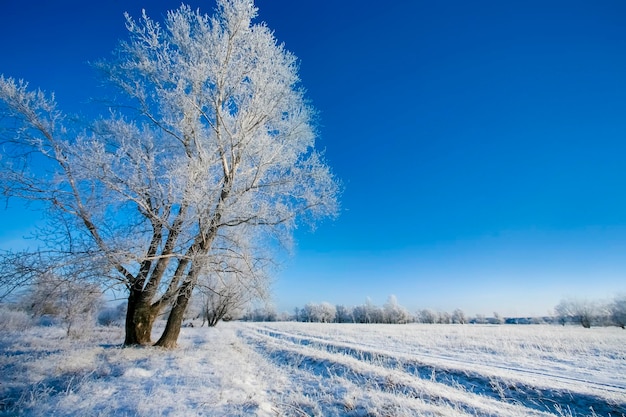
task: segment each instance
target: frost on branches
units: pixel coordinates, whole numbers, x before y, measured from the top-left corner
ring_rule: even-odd
[[[314,147],[313,110],[307,103],[299,83],[296,58],[282,47],[264,24],[253,23],[257,11],[252,0],[219,0],[215,15],[208,16],[184,6],[167,14],[163,26],[144,14],[138,21],[126,15],[129,39],[121,44],[113,60],[96,64],[110,82],[124,93],[124,99],[110,108],[109,117],[98,121],[81,133],[71,127],[52,97],[29,89],[27,83],[0,76],[0,104],[3,148],[1,183],[5,195],[44,202],[52,222],[47,234],[47,251],[35,257],[45,267],[29,268],[34,277],[41,269],[54,269],[57,276],[69,262],[90,271],[97,265],[98,273],[85,273],[86,279],[123,283],[129,291],[125,345],[151,343],[151,330],[157,316],[169,310],[167,325],[156,345],[174,348],[190,296],[199,283],[204,289],[225,273],[247,292],[262,291],[276,239],[287,241],[297,221],[311,222],[337,213],[338,184]],[[46,169],[36,168],[35,163],[45,163]],[[2,279],[11,279],[7,271]]]

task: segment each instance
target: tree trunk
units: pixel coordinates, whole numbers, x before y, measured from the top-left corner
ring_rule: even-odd
[[[137,337],[139,344],[143,345],[147,345],[152,344],[151,337],[152,329],[157,316],[158,311],[157,311],[149,305],[143,305],[138,308],[135,313],[135,324]]]
[[[125,323],[125,335],[124,346],[140,345],[136,330],[135,321],[135,314],[138,295],[136,292],[131,289],[128,299],[126,316]]]
[[[125,326],[125,337],[124,346],[148,345],[151,344],[151,334],[153,325],[158,313],[155,309],[151,307],[150,303],[144,301],[141,292],[131,290],[131,294],[129,295]]]
[[[159,340],[154,345],[168,349],[173,349],[177,347],[177,342],[183,322],[185,312],[187,308],[195,284],[191,282],[186,282],[182,287],[169,315],[165,329]]]

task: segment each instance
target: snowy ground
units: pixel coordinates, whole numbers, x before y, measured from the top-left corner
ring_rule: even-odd
[[[116,328],[99,328],[80,341],[65,338],[63,329],[36,327],[25,331],[0,333],[0,415],[127,416],[453,416],[550,416],[626,416],[626,331],[615,328],[591,328],[544,326],[403,325],[368,325],[281,323],[222,323],[216,328],[184,328],[176,351],[165,351],[154,348],[119,348],[123,332]]]

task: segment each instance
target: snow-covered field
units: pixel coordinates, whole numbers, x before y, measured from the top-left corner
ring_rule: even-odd
[[[626,416],[626,331],[616,328],[584,328],[551,326],[405,325],[366,325],[287,323],[220,323],[217,328],[184,328],[176,351],[165,351],[154,348],[119,348],[123,335],[120,328],[98,328],[87,337],[78,340],[66,339],[63,329],[36,327],[24,331],[0,333],[0,415],[75,416],[426,416],[521,416],[536,415],[577,416],[585,415]]]

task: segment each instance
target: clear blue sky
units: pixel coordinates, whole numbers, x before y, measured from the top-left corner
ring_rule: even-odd
[[[314,233],[298,229],[296,252],[279,274],[274,293],[279,310],[291,310],[310,301],[359,305],[368,297],[381,305],[390,293],[411,310],[425,307],[450,311],[458,307],[470,313],[518,315],[547,313],[563,297],[606,299],[626,290],[626,3],[620,0],[576,1],[451,1],[257,0],[260,17],[301,61],[301,78],[310,98],[320,113],[319,145],[326,149],[327,159],[345,186],[341,215],[336,221],[322,223]],[[123,11],[138,17],[143,6],[153,18],[179,6],[180,1],[0,1],[0,74],[27,79],[33,86],[56,92],[61,107],[71,112],[89,112],[88,99],[102,95],[94,72],[86,62],[108,57],[118,40],[125,38]],[[34,220],[15,204],[0,217],[0,247],[15,245]],[[192,1],[191,5],[212,14],[214,1]]]

